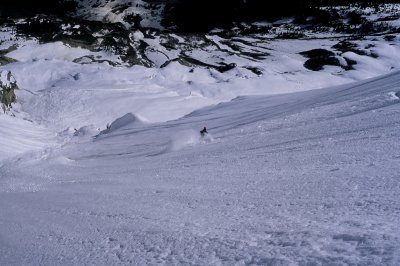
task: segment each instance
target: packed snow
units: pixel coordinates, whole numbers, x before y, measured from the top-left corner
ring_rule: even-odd
[[[113,65],[109,62],[120,62],[120,58],[110,53],[68,46],[60,42],[41,44],[35,39],[22,39],[16,44],[9,40],[10,31],[4,30],[0,33],[1,49],[11,49],[4,55],[17,61],[0,66],[0,73],[11,72],[18,86],[16,103],[0,117],[0,265],[193,265],[400,265],[400,143],[400,49],[397,38],[389,42],[381,36],[366,37],[356,42],[366,54],[349,51],[335,56],[344,65],[347,58],[357,62],[350,71],[338,66],[326,66],[320,71],[310,71],[303,66],[306,59],[299,52],[323,47],[329,50],[338,40],[327,39],[255,41],[253,37],[240,41],[245,49],[252,43],[270,54],[267,58],[257,61],[246,59],[224,44],[223,37],[210,34],[205,37],[223,50],[191,50],[187,54],[205,62],[217,63],[223,58],[239,66],[223,73],[212,68],[187,66],[174,61],[160,68],[166,61],[177,56],[176,51],[157,46],[158,38],[147,38],[138,31],[134,35],[154,48],[152,58],[157,67]],[[86,56],[101,58],[103,62],[76,63]],[[258,75],[248,68],[262,68],[262,75]],[[202,137],[199,131],[206,126],[209,133]],[[108,15],[110,21],[121,18]],[[109,6],[99,7],[105,13]],[[175,35],[180,43],[186,40]]]

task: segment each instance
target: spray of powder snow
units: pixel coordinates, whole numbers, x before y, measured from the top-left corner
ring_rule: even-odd
[[[209,134],[208,134],[203,137],[201,136],[199,131],[192,129],[187,129],[189,130],[184,130],[177,133],[172,136],[169,147],[168,151],[176,151],[189,147],[193,147],[197,145],[211,142],[215,139]]]

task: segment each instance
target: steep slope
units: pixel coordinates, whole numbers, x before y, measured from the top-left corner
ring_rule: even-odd
[[[173,264],[230,265],[238,264],[287,265],[400,265],[399,144],[400,64],[399,5],[380,5],[372,7],[326,7],[336,18],[328,19],[324,10],[316,15],[253,23],[236,23],[233,28],[217,29],[202,34],[171,33],[145,27],[159,28],[160,1],[82,0],[76,18],[45,15],[5,22],[0,31],[0,71],[11,71],[19,88],[15,93],[17,102],[4,114],[0,114],[0,265],[58,265]],[[199,132],[206,125],[210,135],[201,139]],[[348,85],[340,85],[386,74],[388,75]],[[323,87],[331,88],[303,92]]]
[[[62,145],[80,128],[89,128],[93,135],[97,134],[118,118],[130,112],[146,122],[161,122],[177,119],[199,108],[218,103],[229,101],[238,96],[249,95],[266,95],[300,91],[347,83],[379,75],[400,67],[400,49],[396,42],[370,40],[360,41],[360,46],[374,45],[368,50],[362,51],[380,55],[376,57],[348,52],[335,56],[339,58],[351,58],[358,61],[353,70],[345,70],[337,66],[327,66],[319,71],[311,71],[302,66],[306,59],[297,53],[324,45],[331,45],[338,42],[329,40],[297,40],[275,41],[268,44],[271,48],[269,57],[261,62],[249,64],[249,60],[235,55],[227,56],[218,52],[208,53],[197,51],[191,52],[198,58],[204,58],[204,61],[224,57],[234,62],[239,67],[221,72],[214,68],[186,66],[174,61],[161,68],[112,66],[109,62],[115,62],[119,60],[115,55],[102,51],[91,51],[86,49],[70,47],[60,42],[40,44],[32,40],[19,41],[21,46],[5,53],[6,57],[16,61],[0,67],[0,71],[11,71],[20,89],[16,90],[17,101],[9,112],[17,121],[12,122],[9,118],[7,123],[14,126],[3,127],[4,141],[0,156],[4,159],[30,150],[30,145],[15,146],[22,140],[35,138],[32,148],[45,147],[50,143]],[[258,75],[245,67],[263,68],[266,73]],[[222,38],[208,37],[217,43],[222,43]],[[83,63],[85,59],[97,59],[98,62]],[[25,137],[21,132],[26,132],[26,126],[31,129]],[[8,48],[9,42],[5,41],[3,45]],[[17,130],[22,134],[13,134]],[[40,146],[38,140],[44,142]]]
[[[353,84],[312,91],[273,96],[240,97],[230,102],[199,110],[175,121],[146,124],[135,118],[93,139],[79,134],[63,147],[42,152],[37,157],[30,154],[4,164],[0,169],[0,264],[10,265],[31,264],[204,264],[211,265],[253,264],[274,265],[315,264],[396,265],[400,263],[398,227],[400,223],[399,186],[400,72],[393,72],[388,75]],[[206,125],[211,135],[205,139],[200,139],[198,131]]]

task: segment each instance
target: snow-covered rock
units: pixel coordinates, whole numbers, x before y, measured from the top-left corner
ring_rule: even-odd
[[[0,102],[2,105],[3,112],[4,111],[10,108],[12,104],[16,101],[16,97],[15,90],[18,89],[17,83],[11,72],[12,71],[1,71],[0,74]]]

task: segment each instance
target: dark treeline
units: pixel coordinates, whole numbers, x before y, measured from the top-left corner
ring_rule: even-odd
[[[305,15],[312,9],[327,5],[361,4],[365,5],[392,2],[399,2],[394,0],[380,0],[360,1],[338,0],[299,0],[295,1],[291,0],[265,1],[267,0],[175,0],[168,5],[165,11],[164,18],[164,26],[176,26],[179,30],[186,31],[202,31],[217,27],[224,27],[229,26],[234,22],[238,22],[264,20],[272,20],[277,19],[283,16],[300,15]]]
[[[70,12],[75,10],[76,6],[76,2],[73,0],[2,0],[0,7],[0,17],[27,17],[42,13],[45,14],[52,14],[60,16],[66,15]]]
[[[273,5],[270,1],[246,0],[179,0],[167,6],[164,16],[165,18],[164,22],[166,26],[177,25],[180,30],[193,30],[198,31],[207,30],[213,27],[223,27],[228,26],[234,21],[250,21],[278,17],[283,14],[292,14],[304,11],[308,7],[310,3],[302,3],[302,1],[274,1]]]
[[[229,27],[234,22],[265,20],[270,20],[277,19],[283,16],[296,15],[305,15],[312,9],[322,5],[338,5],[360,3],[364,5],[389,2],[399,2],[399,0],[378,0],[360,1],[338,0],[280,0],[276,1],[258,0],[165,0],[166,6],[163,15],[163,25],[171,28],[173,27],[181,31],[206,31],[212,28],[223,27]],[[67,15],[76,8],[78,0],[2,0],[0,7],[0,17],[26,17],[41,13],[63,16]],[[158,3],[163,2],[162,0],[146,0],[150,3]],[[117,3],[119,0],[108,0]]]

